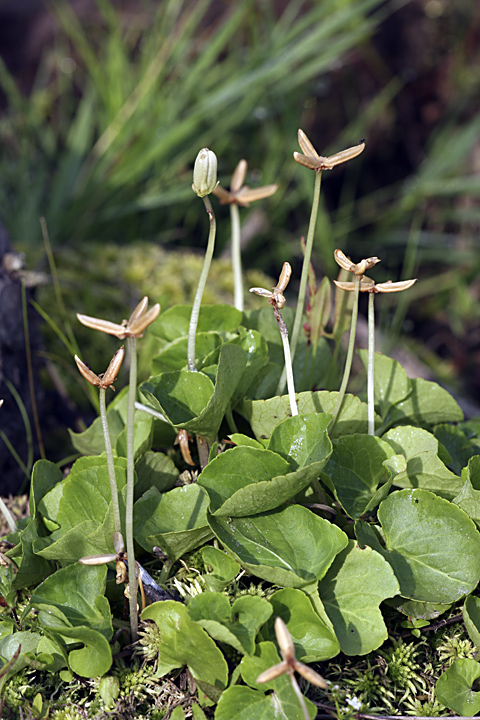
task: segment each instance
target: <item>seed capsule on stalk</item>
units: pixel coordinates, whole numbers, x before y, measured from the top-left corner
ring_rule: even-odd
[[[197,195],[202,198],[213,192],[217,184],[217,159],[215,153],[207,148],[203,148],[198,154],[196,159],[194,167],[192,188]]]

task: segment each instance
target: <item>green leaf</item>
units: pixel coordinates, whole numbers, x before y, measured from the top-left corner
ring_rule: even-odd
[[[201,551],[203,561],[210,572],[202,575],[208,588],[211,592],[221,591],[234,579],[239,572],[240,568],[238,563],[226,553],[212,546],[204,546]]]
[[[211,637],[220,642],[229,644],[242,654],[253,654],[255,647],[255,637],[260,628],[268,619],[272,612],[272,607],[268,601],[260,597],[246,596],[237,598],[231,607],[227,597],[221,593],[211,592],[205,592],[193,597],[188,606],[188,612],[191,619],[205,629]]]
[[[187,354],[188,338],[184,336],[176,339],[164,346],[159,354],[153,358],[152,365],[152,374],[157,374],[185,369],[187,366]],[[201,370],[205,364],[205,358],[209,358],[208,364],[218,362],[218,351],[223,342],[221,335],[217,332],[197,332],[195,338],[195,360],[197,370]],[[212,355],[216,350],[216,354]]]
[[[220,332],[227,332],[236,330],[242,321],[242,313],[230,305],[217,304],[212,306],[206,305],[201,305],[197,329],[198,333],[213,331]],[[192,305],[176,305],[168,309],[159,316],[149,329],[154,335],[170,341],[188,334]]]
[[[338,554],[319,586],[319,593],[328,615],[334,627],[342,651],[347,655],[364,655],[378,648],[389,635],[379,608],[381,602],[398,594],[399,586],[391,567],[380,554],[368,547],[361,550],[355,542],[350,540],[347,548]]]
[[[463,484],[460,478],[450,471],[438,457],[439,446],[438,441],[432,434],[423,429],[410,426],[403,426],[392,429],[381,438],[390,445],[397,454],[401,454],[405,456],[407,463],[406,471],[395,475],[394,484],[403,488],[422,488],[431,491],[448,499],[452,499],[460,490]]]
[[[18,649],[21,644],[21,650],[19,656],[9,671],[10,676],[29,666],[36,653],[41,636],[39,633],[28,631],[21,631],[13,634],[5,636],[0,639],[0,657],[4,660],[4,664],[8,663],[13,657]],[[0,667],[1,672],[3,664]]]
[[[31,519],[21,533],[19,542],[13,551],[9,551],[8,555],[14,558],[18,571],[15,576],[12,585],[12,589],[19,590],[30,585],[34,585],[42,580],[53,571],[54,565],[46,559],[38,557],[34,547],[39,540],[43,540],[47,533],[43,524],[39,517]]]
[[[157,623],[160,633],[159,657],[157,675],[162,677],[175,669],[187,665],[199,688],[212,700],[217,701],[226,686],[228,675],[228,670],[226,662],[222,654],[213,641],[201,627],[190,619],[187,608],[180,603],[172,601],[165,601],[155,603],[145,609],[142,614],[142,620],[150,619]]]
[[[333,451],[322,478],[347,514],[352,518],[356,519],[366,512],[379,485],[385,483],[389,476],[384,462],[393,456],[394,452],[388,444],[375,436],[359,434],[341,436],[334,444]]]
[[[135,466],[135,472],[137,477],[137,481],[135,485],[135,499],[139,499],[150,487],[155,487],[160,493],[169,491],[175,486],[179,473],[173,461],[168,456],[163,453],[149,450],[136,461]]]
[[[247,360],[245,368],[235,391],[232,402],[242,398],[247,394],[252,386],[255,387],[258,381],[258,377],[263,374],[269,362],[267,343],[261,334],[254,330],[249,330],[239,327],[239,336],[230,341],[230,342],[239,346],[245,351]]]
[[[383,548],[374,530],[360,520],[356,524],[356,532],[360,543],[371,547],[381,554],[391,564],[400,586],[400,592],[403,597],[433,603],[452,603],[476,588],[480,574],[480,536],[474,524],[462,510],[446,500],[423,489],[396,491],[380,504],[378,515],[386,542]]]
[[[480,598],[476,596],[470,595],[465,600],[463,608],[463,618],[466,629],[471,640],[478,648],[480,645]]]
[[[267,624],[262,632],[263,636],[275,641],[274,624],[276,617],[282,617],[294,641],[296,658],[304,663],[324,661],[337,655],[340,650],[340,645],[334,633],[322,620],[315,611],[309,598],[302,590],[287,588],[275,592],[269,599],[273,609],[271,620]]]
[[[464,483],[458,495],[454,498],[452,502],[457,505],[476,523],[477,527],[480,527],[480,456],[476,455],[470,459],[467,466],[462,472],[462,479]]]
[[[68,655],[68,663],[71,670],[75,673],[83,677],[92,678],[104,675],[110,668],[112,664],[112,657],[111,648],[105,636],[99,632],[88,627],[81,626],[67,627],[60,625],[56,626],[52,624],[48,626],[51,633],[58,633],[61,637],[70,639],[77,643],[82,643],[85,647],[71,650]]]
[[[70,439],[74,448],[83,455],[101,455],[105,450],[105,443],[101,420],[98,416],[89,427],[85,431],[77,433],[68,428]],[[111,443],[115,445],[117,439],[124,428],[125,422],[117,408],[109,406],[107,410],[107,418]]]
[[[246,447],[235,447],[219,455],[206,466],[199,476],[197,484],[207,490],[210,500],[210,513],[217,515],[235,515],[240,516],[258,513],[266,509],[273,509],[269,504],[269,499],[274,508],[285,501],[277,497],[280,488],[273,478],[282,477],[288,473],[289,465],[283,458],[273,452]]]
[[[478,442],[478,438],[470,438],[457,426],[446,424],[441,424],[434,427],[434,434],[437,439],[446,449],[450,457],[449,462],[445,461],[456,475],[461,475],[461,471],[468,463],[471,457],[480,454],[480,448]]]
[[[427,621],[437,618],[447,611],[451,606],[451,604],[430,603],[404,599],[404,598],[399,597],[392,600],[387,600],[386,604],[396,608],[400,612],[407,616],[410,619],[415,619]]]
[[[406,398],[411,391],[411,386],[410,381],[404,369],[399,362],[393,359],[379,353],[375,353],[374,362],[374,387],[375,405],[378,406],[381,417],[385,419],[391,407],[395,405]],[[366,370],[368,366],[368,350],[357,350],[359,355]]]
[[[463,412],[453,397],[445,390],[436,383],[420,379],[410,379],[411,390],[407,398],[394,406],[388,418],[389,427],[402,422],[411,424],[412,422],[419,425],[433,425],[446,422],[459,422],[463,420]]]
[[[239,433],[235,433],[229,436],[229,438],[236,446],[249,447],[260,449],[264,449],[264,445],[258,441],[246,435]]]
[[[54,559],[67,563],[71,563],[86,555],[111,553],[113,549],[112,535],[114,528],[111,493],[105,456],[97,457],[93,456],[79,459],[75,462],[67,478],[44,497],[39,505],[40,511],[54,520],[60,527],[47,538],[36,540],[34,547],[35,552],[43,558]],[[119,495],[120,514],[122,518],[125,512],[126,466],[125,458],[114,457],[115,476]]]
[[[313,464],[320,470],[325,465],[332,451],[332,446],[328,434],[328,428],[330,420],[330,416],[315,413],[306,415],[299,415],[287,418],[273,429],[268,449],[287,459],[292,471]]]
[[[136,411],[134,417],[134,457],[136,459],[151,448],[153,432],[153,417],[141,411]],[[115,450],[116,454],[122,457],[127,457],[127,429],[126,425],[118,436],[115,446]]]
[[[310,484],[313,479],[318,478],[330,451],[330,444],[324,428],[324,435],[319,435],[316,447],[313,439],[310,447],[311,457],[304,460],[324,455],[323,460],[289,473],[289,469],[298,464],[296,460],[288,461],[279,455],[269,450],[254,448],[246,446],[235,447],[219,455],[210,462],[199,476],[197,484],[205,488],[210,496],[210,512],[216,516],[246,516],[268,511],[284,503]],[[306,423],[294,420],[296,426],[306,428],[307,424],[311,429],[326,424],[322,415],[321,423],[313,422]],[[282,448],[286,456],[289,451],[290,446]]]
[[[87,566],[76,563],[56,571],[34,589],[31,599],[31,605],[44,611],[49,607],[57,607],[71,626],[86,626],[99,632],[109,640],[113,635],[112,620],[109,604],[105,596],[105,592],[107,569],[106,565],[96,566]]]
[[[245,656],[240,663],[240,671],[243,679],[252,689],[249,695],[245,693],[232,693],[235,687],[229,688],[224,695],[227,695],[227,702],[223,702],[223,696],[218,706],[221,710],[219,717],[223,720],[227,718],[227,708],[231,709],[231,702],[237,700],[244,715],[238,715],[234,712],[229,717],[239,717],[249,720],[253,718],[262,718],[262,720],[277,720],[282,717],[291,720],[304,720],[303,712],[287,675],[283,674],[271,681],[263,684],[256,683],[256,678],[264,671],[280,662],[280,658],[273,642],[261,642],[257,648],[254,656]],[[309,700],[304,699],[311,719],[315,718],[317,710]],[[269,702],[262,705],[260,700],[262,696]],[[265,693],[270,691],[274,691],[266,697]],[[217,720],[218,707],[215,719]],[[255,713],[257,708],[259,714]]]
[[[205,374],[200,372],[182,371],[162,374],[142,384],[141,391],[148,399],[152,406],[168,418],[172,425],[204,436],[213,442],[217,433],[226,410],[233,396],[246,365],[246,354],[239,346],[225,343],[220,350],[215,386]]]
[[[444,705],[458,714],[463,716],[472,717],[480,711],[480,692],[472,691],[472,685],[480,676],[480,664],[472,659],[458,659],[438,678],[435,688],[435,692],[438,700]]]
[[[270,438],[276,426],[291,415],[290,403],[287,395],[263,400],[253,400],[245,399],[237,409],[249,422],[255,436],[259,439]],[[346,394],[338,419],[333,430],[332,437],[367,431],[367,405],[363,403],[354,395]],[[297,394],[297,400],[299,415],[307,415],[313,413],[331,413],[335,405],[339,392],[318,391],[316,392],[304,392]]]
[[[134,532],[135,538],[146,551],[152,552],[153,546],[157,545],[167,554],[170,560],[174,561],[190,550],[208,541],[212,536],[207,520],[208,496],[206,492],[195,483],[171,490],[167,493],[161,494],[155,487],[149,490],[134,504]]]
[[[334,557],[347,545],[347,537],[340,529],[301,506],[289,506],[284,509],[267,513],[249,518],[238,518],[228,519],[209,516],[210,527],[217,537],[248,571],[257,576],[283,587],[301,587],[309,585],[324,576]]]
[[[36,517],[38,505],[45,495],[55,486],[62,481],[63,477],[61,470],[55,464],[45,460],[38,460],[33,467],[31,480],[30,503],[30,514],[32,518]]]

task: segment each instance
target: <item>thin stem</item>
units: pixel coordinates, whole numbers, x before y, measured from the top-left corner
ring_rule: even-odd
[[[4,516],[4,517],[10,528],[11,532],[16,532],[17,528],[16,523],[13,517],[2,498],[0,496],[0,510]]]
[[[288,392],[292,416],[298,415],[298,409],[296,400],[292,364],[288,335],[288,331],[285,323],[276,303],[272,302],[273,312],[279,326],[282,339],[285,359],[285,370],[287,381]]]
[[[347,355],[345,363],[344,373],[337,401],[332,412],[333,418],[329,427],[329,433],[333,429],[342,406],[349,378],[353,358],[356,330],[358,311],[358,303],[360,282],[361,276],[355,276],[355,284],[353,306],[352,310],[350,334]]]
[[[196,371],[195,362],[195,345],[196,333],[201,303],[209,272],[215,244],[216,224],[215,216],[213,210],[209,197],[205,196],[203,200],[210,222],[210,229],[204,262],[192,308],[188,335],[187,350],[188,368],[192,371]]]
[[[135,409],[139,410],[160,420],[164,422],[168,422],[165,416],[161,413],[137,401],[135,403]]]
[[[122,533],[119,507],[118,492],[115,475],[115,470],[111,442],[107,417],[106,404],[106,388],[99,387],[100,414],[104,438],[108,474],[112,499],[112,506],[115,532]]]
[[[374,299],[375,293],[369,293],[368,310],[368,357],[367,380],[367,392],[368,414],[368,434],[373,436],[375,431],[374,410],[374,365],[375,343],[375,326]]]
[[[289,673],[292,687],[298,699],[301,706],[303,715],[306,720],[310,720],[310,716],[304,698],[297,681],[293,673]]]
[[[136,337],[129,337],[128,341],[130,365],[126,431],[127,449],[127,479],[125,529],[128,564],[128,575],[130,594],[129,601],[131,636],[132,642],[136,642],[138,637],[137,590],[137,580],[135,566],[133,531],[134,472],[134,422],[136,393],[137,371]]]
[[[300,331],[302,324],[302,319],[305,301],[309,269],[310,265],[316,223],[318,212],[321,184],[321,171],[316,173],[312,206],[303,262],[299,290],[298,299],[291,339],[291,350],[292,362],[294,358]],[[277,388],[277,395],[282,394],[285,386],[286,374],[284,369]]]
[[[235,308],[243,312],[244,306],[243,282],[241,256],[241,241],[239,206],[232,202],[230,205],[231,227],[232,236],[231,243],[232,266],[234,282],[234,304]]]

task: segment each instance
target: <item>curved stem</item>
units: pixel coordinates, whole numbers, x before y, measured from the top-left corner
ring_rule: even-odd
[[[294,359],[300,331],[301,327],[307,287],[308,275],[311,258],[315,228],[318,212],[321,184],[321,171],[315,174],[315,180],[313,200],[303,262],[295,317],[291,337],[291,351],[292,361]],[[282,394],[285,386],[286,374],[284,370],[277,387],[277,395]]]
[[[367,381],[367,393],[368,415],[368,434],[373,436],[375,431],[374,410],[374,364],[375,342],[375,325],[374,302],[374,292],[369,293],[368,310],[368,358]]]
[[[112,506],[115,532],[122,533],[119,507],[117,483],[116,483],[114,463],[106,409],[106,388],[99,387],[100,412],[101,422],[103,431],[108,473],[109,480],[112,499]]]
[[[216,221],[212,206],[209,197],[205,196],[203,200],[210,222],[210,229],[205,257],[193,304],[189,327],[187,347],[188,368],[192,371],[196,371],[195,362],[195,339],[201,303],[208,276],[214,249],[216,229]]]
[[[234,203],[230,203],[231,229],[232,234],[231,245],[232,266],[234,283],[234,304],[235,308],[243,312],[244,306],[243,279],[242,274],[241,251],[241,241],[240,222],[239,207]]]
[[[130,594],[129,601],[131,636],[132,642],[136,642],[138,635],[137,590],[137,582],[134,551],[133,528],[134,477],[134,422],[136,393],[137,371],[136,338],[129,336],[128,341],[130,365],[126,431],[127,439],[127,479],[125,529],[128,564],[128,577]]]
[[[332,412],[333,418],[329,427],[329,433],[333,429],[342,406],[349,378],[353,358],[356,330],[358,311],[358,304],[360,281],[360,276],[355,276],[355,284],[353,306],[352,310],[350,334],[347,355],[345,363],[344,373],[337,401]]]
[[[293,672],[289,673],[292,687],[301,707],[303,716],[305,720],[310,720],[310,716],[306,705],[305,700]]]

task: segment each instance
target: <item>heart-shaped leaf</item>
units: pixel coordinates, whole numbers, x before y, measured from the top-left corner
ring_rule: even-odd
[[[381,602],[398,594],[399,586],[391,567],[379,554],[370,548],[360,549],[354,541],[349,541],[348,547],[338,554],[329,570],[319,585],[319,593],[327,613],[334,626],[342,651],[348,655],[363,655],[376,649],[389,637],[379,606]]]
[[[134,530],[135,538],[147,551],[152,552],[153,546],[159,546],[168,556],[170,560],[174,561],[190,550],[209,540],[212,536],[207,520],[208,494],[196,484],[176,488],[162,495],[155,487],[149,490],[134,504]]]
[[[230,519],[209,516],[210,527],[217,537],[248,571],[257,576],[284,587],[301,587],[309,585],[323,577],[334,558],[347,544],[347,537],[340,529],[301,506],[292,505],[283,509],[248,518],[236,518]]]
[[[208,332],[213,330],[217,332],[225,332],[234,331],[242,321],[242,313],[230,305],[224,304],[208,305],[202,304],[198,320],[197,333]],[[149,329],[155,336],[163,338],[169,341],[187,335],[189,327],[192,309],[191,305],[184,304],[174,306],[161,313]]]
[[[472,717],[480,711],[480,692],[472,690],[473,683],[480,677],[480,667],[479,663],[472,659],[460,659],[455,661],[439,678],[435,687],[435,692],[438,699],[444,705],[458,714],[465,717]]]
[[[410,392],[406,399],[399,402],[392,408],[388,418],[389,427],[398,423],[405,423],[431,426],[439,423],[450,422],[459,422],[463,420],[463,412],[454,398],[444,389],[436,383],[419,378],[410,379]]]
[[[251,720],[256,717],[265,720],[277,720],[282,717],[291,720],[304,720],[305,716],[294,692],[289,678],[284,674],[267,683],[259,684],[254,681],[260,674],[280,661],[274,644],[270,642],[259,643],[254,656],[245,656],[240,665],[240,669],[243,679],[252,687],[235,686],[229,687],[222,695],[215,714],[215,720]],[[309,715],[312,720],[316,714],[316,708],[307,698],[305,700]]]
[[[296,658],[304,663],[324,661],[337,655],[340,650],[340,645],[333,631],[323,621],[315,611],[309,598],[302,590],[287,588],[273,593],[270,600],[273,610],[271,619],[262,631],[263,637],[268,638],[275,642],[274,622],[277,617],[281,617],[287,626],[294,642]]]
[[[332,451],[332,446],[328,434],[328,428],[331,417],[327,415],[314,413],[307,415],[299,415],[288,418],[274,428],[268,448],[288,461],[290,468],[294,471],[312,464],[319,470],[325,465]]]
[[[101,633],[109,640],[113,635],[112,621],[109,604],[105,596],[105,592],[107,569],[106,565],[96,566],[87,566],[76,563],[56,571],[34,589],[31,599],[32,606],[45,611],[46,607],[57,607],[71,626],[86,626]]]
[[[226,685],[228,676],[228,670],[226,662],[222,654],[213,641],[199,625],[190,619],[187,608],[180,603],[172,601],[165,601],[155,603],[145,609],[142,614],[142,620],[152,619],[159,628],[159,656],[157,674],[161,678],[175,668],[180,668],[187,665],[200,689],[210,698],[217,702]]]
[[[379,552],[391,564],[400,586],[400,592],[403,597],[434,603],[452,603],[476,588],[480,574],[480,535],[471,519],[455,505],[427,491],[419,489],[396,491],[380,504],[378,514],[385,540],[384,548],[372,528],[361,521],[356,522],[356,533],[361,545],[368,545]]]
[[[159,354],[153,358],[152,365],[152,374],[159,374],[183,369],[187,367],[187,352],[188,338],[184,336],[176,339],[164,346]],[[217,362],[219,349],[223,341],[221,335],[217,332],[197,332],[195,342],[195,358],[197,370],[201,370],[204,364],[203,359],[209,357],[210,361]],[[211,355],[217,350],[217,355]]]
[[[202,575],[209,590],[213,592],[221,592],[236,576],[240,570],[239,564],[231,557],[226,553],[212,546],[204,546],[201,551],[203,560],[209,572]]]
[[[214,440],[226,411],[239,383],[246,365],[246,352],[235,344],[224,344],[220,351],[215,386],[207,375],[199,372],[181,371],[168,373],[152,378],[141,386],[141,390],[153,407],[164,415],[172,425],[201,435],[212,441]]]
[[[366,511],[379,485],[386,482],[389,477],[383,462],[394,455],[393,449],[384,441],[374,436],[359,434],[341,436],[334,444],[333,452],[325,468],[323,479],[345,511],[352,518],[358,518]]]
[[[253,654],[255,647],[255,637],[259,629],[268,619],[272,612],[272,605],[263,598],[251,596],[238,597],[231,607],[227,597],[221,593],[211,592],[205,592],[193,597],[188,606],[188,612],[191,619],[199,624],[217,641],[226,643],[234,647],[241,654]]]
[[[451,500],[460,490],[463,484],[460,478],[450,471],[444,464],[438,456],[439,449],[438,440],[430,433],[423,429],[410,426],[403,426],[392,429],[381,438],[390,445],[397,454],[401,454],[405,456],[407,463],[406,471],[395,475],[394,484],[403,488],[421,488],[432,491]]]
[[[254,434],[259,439],[270,438],[276,426],[291,415],[291,411],[288,396],[283,396],[262,400],[245,400],[238,408],[239,412],[247,419],[251,426]],[[346,393],[341,411],[332,432],[332,437],[367,431],[367,405],[354,396]],[[320,391],[316,392],[303,392],[296,395],[299,415],[307,415],[313,413],[331,413],[338,397],[338,392]]]

